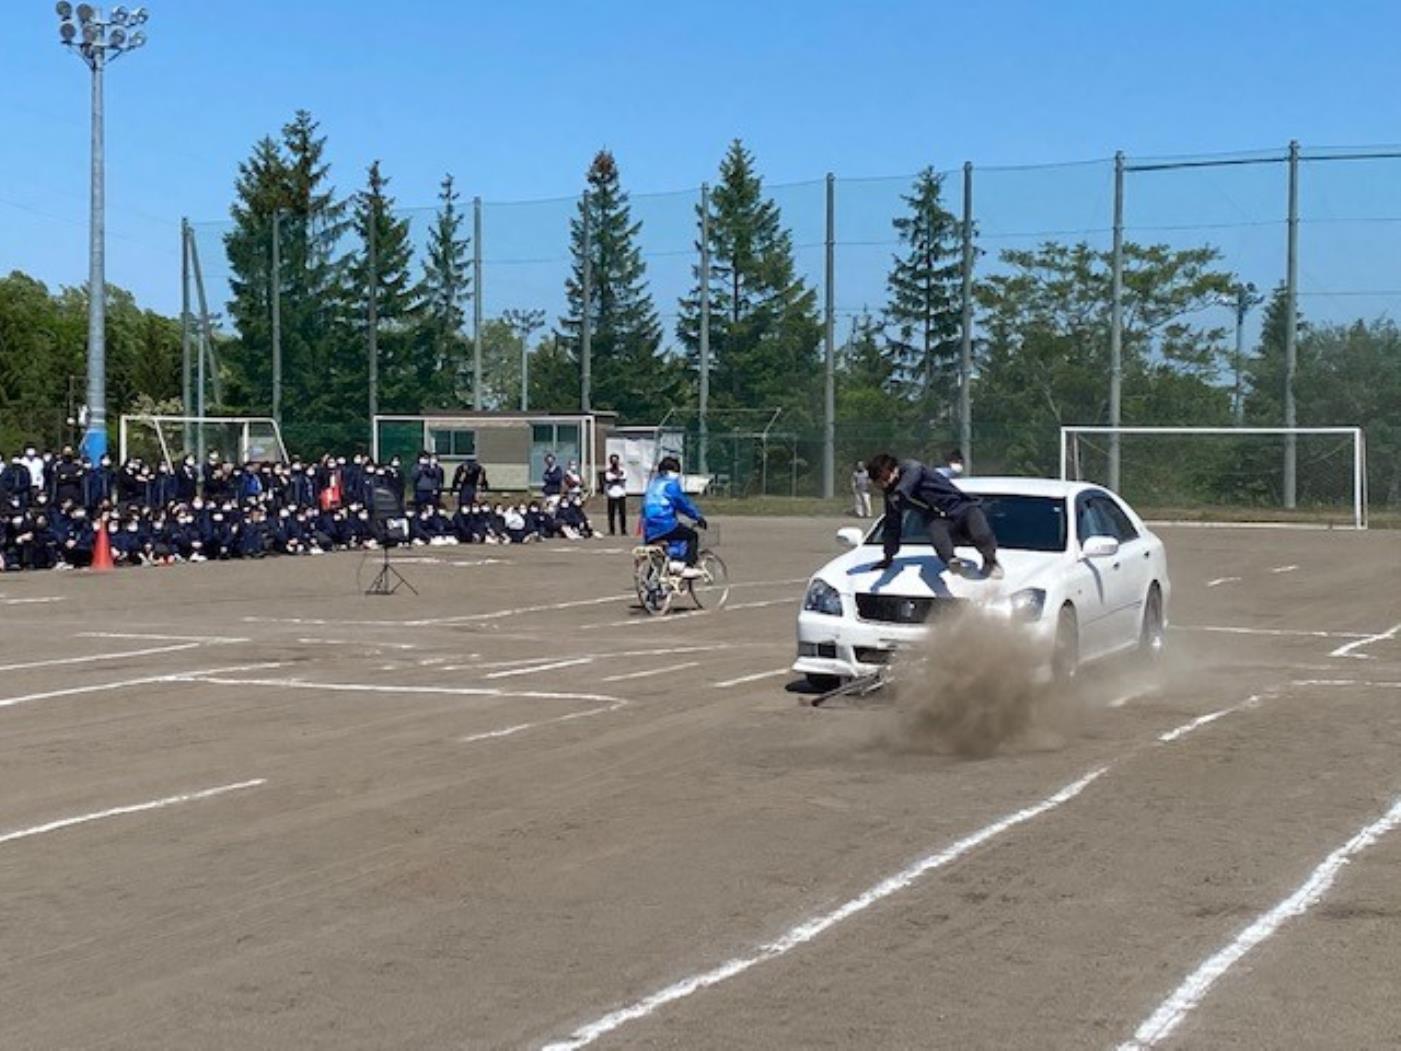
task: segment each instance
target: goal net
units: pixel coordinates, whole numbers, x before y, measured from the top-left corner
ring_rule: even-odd
[[[222,459],[241,462],[286,461],[287,455],[278,423],[270,417],[195,417],[141,415],[120,417],[120,455],[123,460],[136,456],[149,463],[174,463],[191,454],[202,462],[210,451],[218,451]]]
[[[1366,528],[1367,514],[1365,439],[1360,427],[1287,428],[1223,428],[1066,426],[1061,428],[1061,478],[1111,486],[1115,446],[1119,462],[1119,492],[1146,518],[1205,522],[1294,523]]]

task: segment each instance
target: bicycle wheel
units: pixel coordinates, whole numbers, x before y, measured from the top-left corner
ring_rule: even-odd
[[[666,579],[666,569],[664,559],[652,553],[644,559],[639,559],[635,564],[635,584],[640,605],[651,615],[663,615],[669,610],[674,592]]]
[[[718,555],[708,549],[701,552],[696,566],[701,572],[700,576],[690,581],[690,592],[697,606],[701,608],[721,609],[728,600],[731,585],[727,568]]]

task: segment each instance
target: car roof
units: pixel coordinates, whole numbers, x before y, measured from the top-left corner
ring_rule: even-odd
[[[955,478],[955,483],[961,490],[973,494],[1019,495],[1064,498],[1071,498],[1086,490],[1102,490],[1102,486],[1081,482],[1048,478],[1003,476],[977,476]]]

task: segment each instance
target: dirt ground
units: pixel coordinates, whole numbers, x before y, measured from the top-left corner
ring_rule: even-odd
[[[835,519],[729,519],[722,549],[737,585],[726,611],[649,619],[631,606],[627,544],[421,550],[396,561],[421,594],[365,598],[360,555],[91,573],[0,575],[0,1044],[7,1048],[247,1048],[678,1047],[1372,1047],[1401,1045],[1401,829],[1380,824],[1401,793],[1401,534],[1164,527],[1173,576],[1171,659],[1153,681],[1126,667],[1100,669],[989,759],[893,743],[890,701],[814,710],[793,687],[794,613],[807,576],[834,552]]]

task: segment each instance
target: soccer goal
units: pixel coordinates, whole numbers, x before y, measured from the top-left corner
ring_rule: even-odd
[[[1152,519],[1223,523],[1321,525],[1365,529],[1367,524],[1365,433],[1359,427],[1155,427],[1063,426],[1060,431],[1060,477],[1109,485],[1114,445],[1118,445],[1120,491],[1144,516]]]
[[[241,461],[285,461],[287,456],[279,425],[271,417],[197,417],[150,415],[122,415],[120,422],[120,456],[123,461],[131,457],[139,457],[147,462],[172,464],[191,454],[202,462],[210,451],[218,451],[223,459]]]

